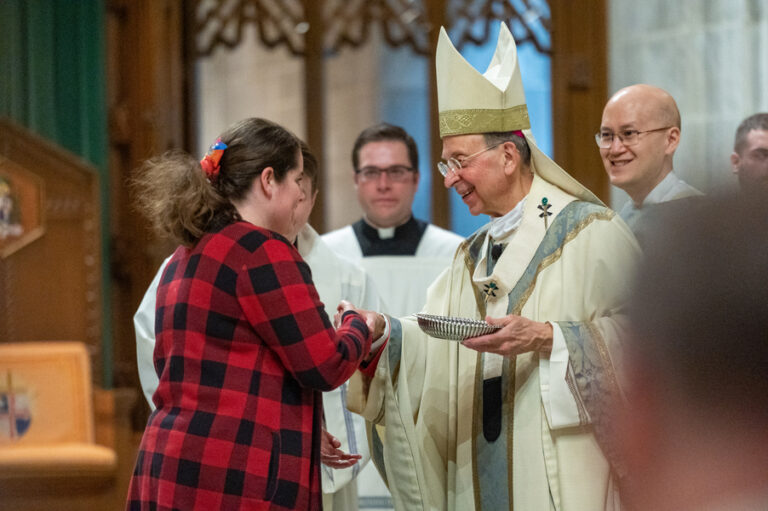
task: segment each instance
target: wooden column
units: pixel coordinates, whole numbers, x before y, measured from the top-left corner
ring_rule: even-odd
[[[426,0],[426,10],[431,29],[429,35],[429,52],[428,56],[429,62],[427,73],[429,92],[430,149],[431,161],[426,171],[430,172],[431,177],[432,223],[449,230],[451,221],[451,213],[449,207],[448,193],[444,187],[442,179],[435,169],[436,163],[441,160],[442,143],[439,133],[439,115],[437,99],[437,87],[435,67],[435,57],[438,38],[440,29],[446,23],[445,0]]]
[[[183,133],[184,149],[194,155],[205,148],[197,148],[197,135],[199,127],[199,113],[197,103],[200,93],[196,77],[196,66],[197,56],[195,28],[196,24],[196,3],[192,0],[182,0],[181,24],[182,52],[183,63],[181,71],[183,83],[181,92],[183,100],[182,109],[183,121]]]
[[[309,27],[305,36],[304,77],[304,91],[306,130],[306,141],[316,157],[319,165],[318,183],[319,195],[310,217],[310,224],[319,232],[325,232],[325,205],[324,196],[328,181],[325,176],[326,172],[324,154],[324,98],[325,94],[324,79],[324,29],[323,14],[324,0],[303,0],[304,10]]]
[[[171,149],[184,147],[184,84],[182,27],[182,3],[175,0],[110,0],[107,4],[107,70],[109,121],[109,162],[111,187],[112,291],[114,337],[114,386],[139,388],[136,365],[136,352],[132,318],[145,291],[163,258],[171,253],[172,247],[158,239],[149,231],[148,222],[135,208],[132,194],[128,184],[136,168],[146,159]]]
[[[607,97],[606,0],[550,0],[552,25],[552,98],[554,151],[555,160],[573,176],[608,204],[610,194],[608,182],[593,135],[599,130],[603,107]]]

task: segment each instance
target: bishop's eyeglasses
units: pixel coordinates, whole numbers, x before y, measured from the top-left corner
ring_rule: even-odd
[[[441,161],[437,163],[438,170],[443,177],[447,177],[450,173],[451,175],[462,169],[465,164],[471,159],[485,152],[494,149],[505,142],[499,142],[499,143],[489,146],[484,149],[465,157],[461,157],[461,160],[455,157],[450,158],[446,161]]]
[[[615,137],[618,137],[622,144],[627,147],[635,145],[639,142],[639,135],[641,134],[665,130],[672,128],[671,126],[647,130],[625,129],[615,133],[609,130],[603,130],[595,134],[595,139],[599,148],[604,149],[610,148]]]

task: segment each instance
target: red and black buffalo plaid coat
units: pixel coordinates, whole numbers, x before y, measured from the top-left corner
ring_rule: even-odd
[[[160,382],[153,399],[158,409],[151,415],[143,437],[129,491],[127,509],[135,510],[321,509],[320,440],[322,406],[321,392],[333,389],[347,380],[370,349],[370,336],[364,320],[356,313],[346,313],[339,331],[333,329],[314,288],[308,266],[291,244],[281,237],[245,222],[238,222],[203,237],[193,249],[178,248],[163,274],[157,294],[155,366]]]

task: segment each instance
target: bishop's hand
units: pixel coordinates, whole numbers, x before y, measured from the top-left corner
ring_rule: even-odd
[[[552,348],[553,336],[552,325],[548,323],[538,322],[516,315],[509,315],[499,318],[486,317],[487,322],[494,325],[502,326],[502,328],[490,334],[467,339],[461,342],[466,347],[481,352],[495,353],[507,357],[511,357],[523,353],[535,351],[549,354]]]

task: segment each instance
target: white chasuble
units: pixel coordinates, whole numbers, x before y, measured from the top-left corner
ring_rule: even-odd
[[[613,212],[601,206],[578,200],[536,176],[524,207],[523,219],[489,274],[487,265],[488,243],[485,227],[469,238],[458,251],[451,266],[428,290],[427,313],[483,319],[486,313],[496,318],[512,312],[537,321],[550,321],[562,331],[568,350],[572,393],[584,421],[566,428],[551,427],[543,407],[539,354],[529,353],[501,361],[501,429],[496,437],[486,438],[483,402],[484,371],[484,357],[456,342],[427,337],[412,319],[393,320],[393,333],[371,381],[358,372],[350,382],[349,407],[377,423],[371,457],[385,470],[397,509],[460,510],[610,510],[619,508],[611,468],[594,434],[601,431],[603,399],[618,390],[615,359],[621,330],[623,296],[639,252],[632,234]]]

